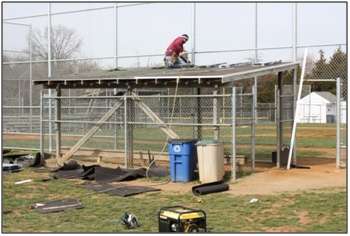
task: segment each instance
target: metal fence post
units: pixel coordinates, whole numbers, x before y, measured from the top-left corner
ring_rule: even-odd
[[[293,7],[292,21],[293,23],[292,44],[293,45],[292,48],[293,52],[292,53],[293,61],[296,62],[297,60],[297,27],[297,19],[298,15],[297,8],[297,3],[294,3],[292,7]]]
[[[255,154],[256,138],[256,133],[257,115],[257,77],[254,77],[254,83],[252,87],[252,113],[251,134],[251,155],[252,167],[251,165],[253,172],[255,169],[255,158],[256,152]]]
[[[127,93],[125,93],[124,98],[124,150],[125,154],[124,159],[124,167],[127,168],[128,166],[128,147],[128,126],[127,105]]]
[[[56,102],[56,159],[58,162],[61,156],[61,98],[60,100],[61,93],[61,89],[59,85],[58,85],[56,89],[56,97],[57,95]]]
[[[254,19],[255,17],[255,22],[254,26],[255,28],[254,33],[255,39],[254,38],[254,43],[255,51],[254,49],[255,54],[255,58],[254,59],[256,64],[258,61],[258,3],[255,3],[254,12],[255,12]]]
[[[115,3],[114,8],[115,25],[115,68],[118,68],[118,20],[119,22],[118,15],[118,3]]]
[[[341,129],[340,131],[341,115],[341,104],[340,100],[341,94],[341,80],[338,76],[338,78],[336,78],[336,168],[340,168],[340,144],[341,146],[340,139],[340,135]]]
[[[233,86],[232,88],[231,101],[231,109],[232,115],[231,113],[232,119],[232,124],[231,122],[232,130],[232,159],[231,180],[234,181],[236,180],[236,87]]]
[[[29,29],[29,46],[28,44],[29,50],[29,76],[30,80],[29,89],[29,103],[30,109],[29,107],[30,115],[29,113],[30,119],[30,132],[33,133],[33,117],[32,105],[33,107],[32,95],[33,91],[32,93],[32,27],[30,24]]]
[[[193,32],[192,40],[193,38],[192,43],[192,63],[195,64],[196,62],[195,54],[196,52],[196,3],[193,3],[193,25],[192,32],[193,30],[192,34]]]
[[[297,102],[297,69],[296,67],[293,71],[293,123],[295,118],[296,120],[297,118],[296,110]],[[297,154],[296,156],[297,148],[297,141],[295,138],[293,149],[293,158],[294,164],[297,164]]]
[[[48,46],[48,77],[50,80],[52,76],[51,65],[51,3],[48,3],[48,30],[47,34]],[[49,151],[51,154],[52,150],[52,145],[53,141],[52,132],[52,121],[51,123],[52,117],[52,101],[53,100],[49,99]],[[52,89],[49,89],[49,97],[53,96],[52,95]]]
[[[217,97],[213,97],[213,124],[216,125],[218,124],[219,118],[219,108],[218,99]],[[214,131],[213,135],[215,140],[219,140],[219,130],[220,130],[219,126],[214,126]],[[217,86],[214,88],[213,95],[217,95],[218,93],[218,88]]]
[[[40,153],[43,158],[44,154],[44,124],[43,120],[44,108],[43,94],[43,90],[41,90],[40,93]]]

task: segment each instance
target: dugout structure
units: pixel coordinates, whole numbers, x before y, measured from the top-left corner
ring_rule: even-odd
[[[41,96],[40,123],[40,151],[44,154],[44,125],[46,121],[54,132],[49,134],[49,142],[54,139],[57,162],[61,164],[73,157],[76,152],[85,145],[96,133],[115,132],[115,149],[123,152],[123,159],[125,167],[132,168],[134,164],[135,148],[134,140],[141,134],[137,131],[137,127],[145,127],[162,132],[165,145],[166,139],[183,138],[203,139],[210,138],[224,142],[226,155],[230,157],[230,161],[232,168],[232,179],[236,180],[237,127],[244,125],[251,126],[251,137],[249,141],[251,150],[251,167],[255,169],[255,146],[256,138],[255,134],[258,86],[259,79],[266,75],[275,74],[276,78],[275,95],[276,99],[275,104],[276,143],[277,157],[277,167],[280,167],[280,158],[282,146],[289,144],[291,125],[294,119],[294,115],[297,83],[296,73],[299,63],[243,64],[232,65],[223,68],[213,67],[200,67],[176,69],[152,68],[120,69],[109,71],[101,71],[94,73],[69,75],[59,78],[54,77],[43,80],[33,80],[34,85],[42,85]],[[62,133],[67,125],[84,125],[84,132],[69,147],[64,153],[62,149]],[[102,89],[115,90],[112,95],[102,95],[98,92],[83,96],[62,96],[63,92],[68,89],[88,89],[95,91]],[[85,109],[84,113],[70,110],[67,114],[63,108],[67,102],[71,104],[82,100],[89,101],[89,108]],[[93,112],[93,104],[100,100],[107,101],[107,109],[97,112]],[[241,81],[250,81],[250,89],[241,90],[240,85]],[[43,96],[46,89],[51,90],[51,96]],[[163,154],[167,149],[163,145],[158,147]],[[144,136],[151,136],[155,134],[150,129]],[[151,141],[145,149],[152,149]],[[166,90],[168,93],[157,92]],[[288,73],[293,76],[284,76]],[[101,127],[106,127],[105,132]],[[73,116],[79,113],[81,116]],[[49,114],[49,118],[44,117]]]

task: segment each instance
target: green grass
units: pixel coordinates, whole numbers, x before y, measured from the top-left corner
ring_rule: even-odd
[[[210,232],[241,232],[246,231],[263,232],[287,230],[302,232],[346,232],[346,190],[342,188],[274,195],[259,196],[233,196],[226,193],[212,194],[198,198],[189,193],[178,193],[156,192],[134,196],[126,198],[111,196],[102,193],[85,196],[89,191],[79,187],[80,182],[71,180],[55,180],[47,182],[40,182],[39,179],[45,176],[45,173],[35,173],[30,169],[4,176],[3,191],[3,209],[11,212],[3,215],[3,232],[158,232],[157,212],[161,207],[173,205],[181,205],[203,209],[207,214],[207,224]],[[84,205],[83,209],[47,214],[42,214],[30,209],[30,205],[41,201],[64,198],[68,197],[79,198]],[[119,222],[120,217],[125,211],[133,213],[138,217],[142,225],[138,228],[133,230],[127,230]],[[34,182],[21,185],[14,185],[14,181],[32,178]],[[257,203],[250,204],[249,200],[253,197],[260,199]],[[307,222],[302,221],[300,214],[306,214]]]

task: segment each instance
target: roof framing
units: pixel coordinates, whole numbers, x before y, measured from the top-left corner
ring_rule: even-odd
[[[61,88],[143,88],[147,87],[152,88],[163,87],[173,87],[177,86],[182,87],[202,87],[225,86],[235,81],[249,79],[260,76],[270,74],[296,69],[299,64],[300,63],[296,62],[294,63],[287,63],[274,65],[254,67],[254,66],[238,68],[226,68],[213,70],[171,70],[163,71],[163,73],[148,71],[149,75],[143,76],[142,71],[133,75],[125,75],[121,77],[113,74],[109,75],[102,75],[97,76],[91,75],[84,77],[84,75],[76,76],[68,76],[65,78],[54,78],[42,80],[33,80],[34,85],[41,85],[45,88],[55,88],[58,86]]]

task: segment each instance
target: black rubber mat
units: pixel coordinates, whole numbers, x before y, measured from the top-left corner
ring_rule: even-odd
[[[144,186],[129,186],[120,184],[118,185],[112,185],[104,183],[103,184],[95,183],[86,183],[82,185],[82,186],[87,189],[102,193],[104,193],[115,196],[127,197],[130,196],[147,192],[156,191],[160,191],[160,189]]]
[[[116,182],[123,181],[132,180],[145,177],[146,170],[144,168],[136,169],[127,169],[117,168],[115,169],[98,166],[94,166],[86,167],[83,166],[84,171],[82,174],[82,178],[85,179],[90,180],[94,180],[97,182]]]
[[[220,192],[229,190],[229,185],[222,182],[223,181],[217,181],[219,182],[208,183],[192,187],[192,191],[194,195],[203,195],[211,193]]]
[[[86,180],[95,180],[96,182],[103,183],[124,181],[137,179],[138,178],[142,178],[146,176],[146,168],[133,169],[129,169],[115,168],[117,169],[102,167],[97,165],[87,166],[82,166],[71,163],[73,164],[68,164],[56,170],[55,171],[54,178],[63,178],[67,179],[80,178]]]
[[[78,169],[74,170],[62,170],[55,172],[56,173],[52,176],[57,179],[57,178],[72,179],[77,179],[81,178],[81,174],[83,173],[83,169]]]
[[[50,213],[64,211],[68,209],[78,209],[83,208],[83,206],[81,202],[79,200],[75,199],[63,199],[61,200],[57,200],[40,203],[35,203],[37,204],[32,205],[32,208],[41,213]]]

